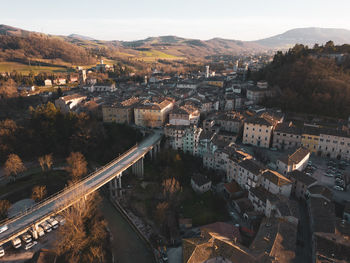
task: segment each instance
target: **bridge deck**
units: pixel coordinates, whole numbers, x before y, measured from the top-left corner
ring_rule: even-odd
[[[0,244],[7,242],[37,222],[65,206],[67,206],[87,194],[91,193],[111,180],[118,174],[126,170],[146,154],[152,147],[155,144],[160,140],[162,135],[159,133],[155,133],[144,140],[138,145],[127,152],[115,161],[102,169],[90,175],[75,186],[67,189],[58,195],[50,198],[43,203],[34,207],[27,213],[11,219],[4,223],[8,225],[8,230],[0,234]]]

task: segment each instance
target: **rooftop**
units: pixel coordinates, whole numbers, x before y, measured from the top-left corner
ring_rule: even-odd
[[[269,170],[268,170],[264,172],[262,176],[274,184],[278,186],[282,186],[284,185],[291,184],[291,181],[287,178],[279,173],[275,171]]]

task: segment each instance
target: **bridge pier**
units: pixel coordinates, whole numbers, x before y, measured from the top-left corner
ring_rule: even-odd
[[[141,157],[132,167],[132,171],[134,175],[138,175],[137,176],[142,178],[144,175],[144,163],[143,161],[144,157]]]
[[[118,198],[122,196],[122,192],[121,187],[122,189],[121,181],[122,173],[119,174],[109,182],[109,186],[110,198],[115,199],[113,198]]]
[[[149,152],[151,160],[152,159],[154,159],[152,158],[156,159],[157,155],[160,151],[160,142],[157,142],[152,148]]]

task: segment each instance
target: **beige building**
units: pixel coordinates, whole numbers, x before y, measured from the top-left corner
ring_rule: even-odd
[[[273,140],[272,147],[283,150],[294,149],[300,147],[301,143],[302,131],[301,129],[293,125],[292,122],[283,122],[285,123],[281,123],[277,124],[275,129],[273,133]]]
[[[268,170],[262,174],[262,178],[261,183],[264,188],[268,191],[273,194],[279,194],[288,197],[290,196],[292,189],[292,182],[287,178],[276,171]]]
[[[329,130],[321,130],[320,135],[318,149],[317,153],[320,155],[335,159],[337,159],[350,160],[350,134],[344,131],[334,130],[327,129]]]
[[[270,146],[271,139],[272,133],[274,126],[274,122],[271,120],[267,118],[256,116],[249,118],[245,121],[243,133],[243,143],[265,148],[269,148]]]
[[[173,108],[174,102],[169,99],[159,99],[156,101],[151,101],[147,100],[143,102],[134,108],[134,116],[136,126],[151,127],[162,127],[165,122],[167,118],[169,113]]]
[[[178,107],[176,106],[170,111],[169,116],[169,124],[174,125],[187,125],[185,126],[194,125],[198,125],[199,120],[200,116],[200,113],[198,109],[191,105],[183,105],[185,106]]]
[[[121,102],[116,102],[111,104],[107,104],[102,107],[102,109],[103,121],[106,122],[125,123],[129,124],[133,122],[134,118],[134,107],[138,104],[139,100],[138,98],[132,97],[131,99],[125,100]]]

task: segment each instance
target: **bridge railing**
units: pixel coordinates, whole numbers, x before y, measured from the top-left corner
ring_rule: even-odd
[[[13,221],[17,220],[22,217],[30,213],[39,209],[50,201],[56,199],[62,195],[63,193],[71,191],[78,188],[79,187],[88,180],[92,177],[101,172],[107,169],[121,159],[122,159],[131,152],[137,149],[138,145],[136,144],[126,152],[111,161],[103,166],[99,168],[95,171],[86,176],[76,183],[65,188],[61,190],[41,201],[33,205],[9,218],[0,221],[0,225],[8,224]]]

